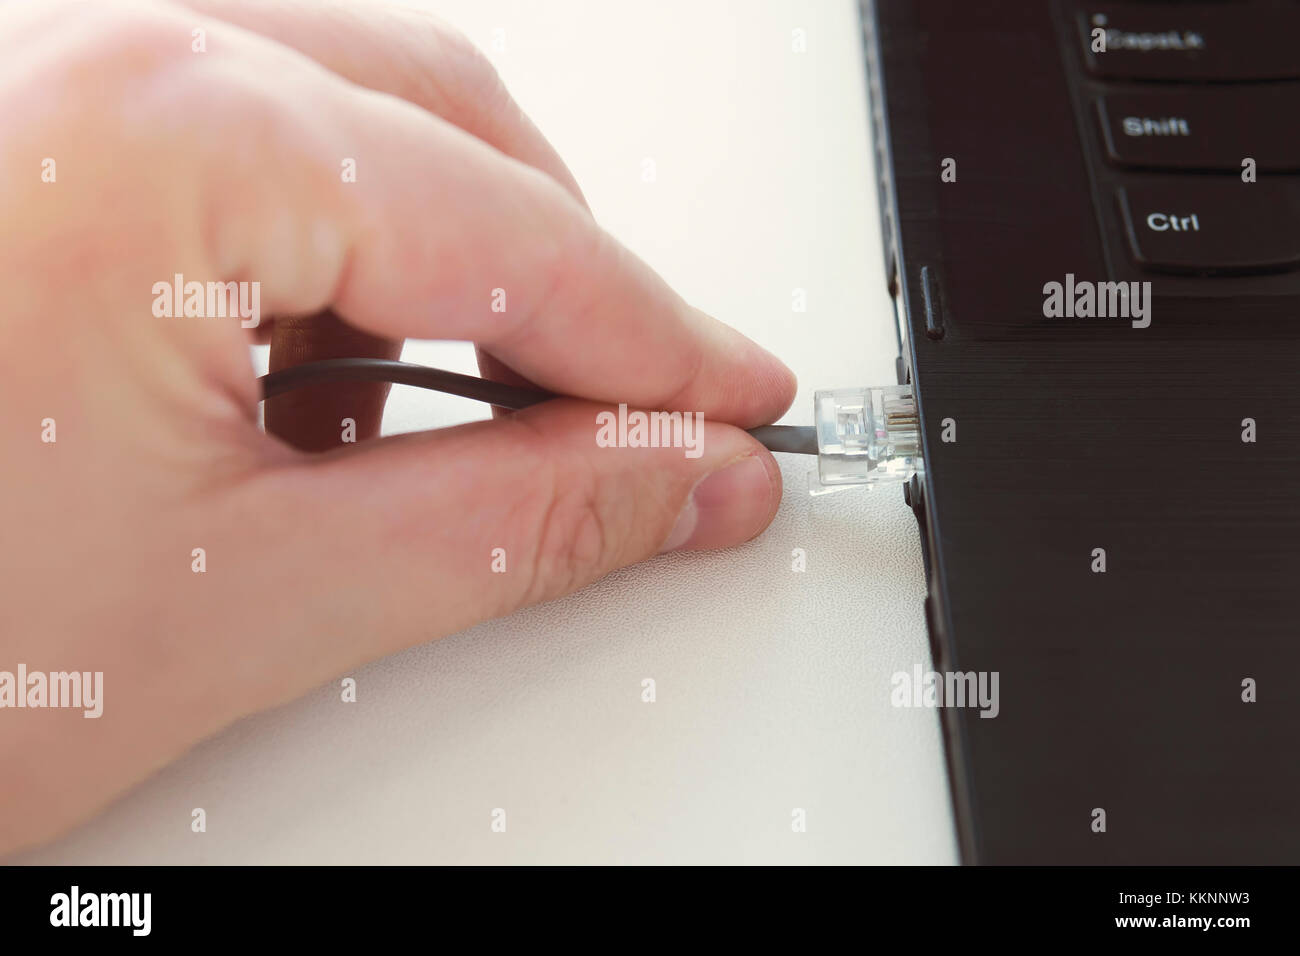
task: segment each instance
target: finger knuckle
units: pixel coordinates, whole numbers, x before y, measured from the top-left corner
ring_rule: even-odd
[[[533,603],[567,593],[588,583],[608,570],[613,549],[612,531],[606,509],[592,489],[569,488],[558,491],[546,511],[539,526],[538,543],[533,565],[535,572],[527,603]]]
[[[408,55],[403,58],[407,85],[412,98],[456,125],[474,125],[471,120],[511,102],[498,70],[486,54],[462,32],[433,15],[419,11],[394,9],[393,16],[403,18],[408,28]]]
[[[71,235],[83,248],[102,232],[103,209],[84,201],[91,192],[106,188],[117,201],[119,230],[130,229],[135,216],[148,217],[143,208],[159,191],[159,155],[164,155],[161,125],[151,113],[151,96],[165,86],[166,75],[189,57],[188,33],[181,34],[153,4],[91,4],[62,2],[32,13],[50,20],[0,24],[0,35],[8,27],[15,33],[6,43],[21,43],[22,70],[0,75],[0,115],[6,119],[4,139],[14,147],[0,150],[0,176],[26,182],[28,178],[12,165],[31,151],[54,164],[74,166],[78,173],[57,190],[42,189],[28,200],[42,211],[46,230],[58,232],[60,241]],[[0,60],[13,53],[0,45]],[[15,203],[26,199],[21,190],[16,190]],[[91,222],[101,229],[85,231]],[[112,249],[107,243],[96,254]]]
[[[39,82],[28,73],[28,86],[38,87],[46,83],[74,94],[62,102],[67,106],[79,104],[87,108],[99,106],[105,96],[124,96],[143,77],[149,77],[191,57],[189,31],[179,31],[166,9],[152,3],[128,4],[86,4],[64,2],[61,7],[60,23],[71,23],[61,42],[44,44],[31,67],[40,74]],[[96,96],[89,97],[84,94],[93,78]]]
[[[460,31],[443,25],[440,34],[444,55],[451,59],[456,67],[460,80],[468,90],[481,96],[501,94],[504,90],[504,84],[496,67],[483,50]]]
[[[566,594],[589,583],[621,564],[622,544],[628,536],[629,530],[616,492],[580,464],[567,460],[562,465],[554,461],[538,471],[541,476],[534,484],[537,495],[532,506],[533,519],[531,532],[534,543],[526,584],[520,603],[528,605]]]

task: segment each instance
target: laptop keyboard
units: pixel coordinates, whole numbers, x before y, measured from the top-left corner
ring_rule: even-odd
[[[1300,2],[1089,3],[1063,0],[1061,22],[1075,103],[1111,272],[1118,278],[1172,277],[1162,291],[1174,294],[1298,294],[1300,284]]]

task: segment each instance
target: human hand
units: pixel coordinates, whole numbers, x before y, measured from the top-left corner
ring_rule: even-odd
[[[0,265],[6,296],[0,323],[0,529],[0,671],[103,673],[102,717],[87,720],[80,709],[0,708],[0,851],[40,841],[71,825],[202,738],[244,715],[288,700],[362,662],[568,592],[668,547],[713,548],[743,543],[769,524],[781,495],[777,464],[742,428],[775,420],[794,397],[790,371],[742,336],[685,304],[651,270],[595,225],[570,174],[472,47],[423,14],[376,7],[222,2],[50,3],[0,5],[0,197],[4,210]],[[385,390],[375,386],[318,387],[269,401],[264,434],[248,344],[271,331],[272,368],[340,355],[394,357],[404,337],[471,340],[482,349],[485,374],[573,395],[494,421],[340,447],[341,419],[353,418],[361,438],[377,434]],[[596,412],[616,403],[704,413],[703,455],[689,458],[678,448],[597,448]],[[155,287],[179,274],[187,281],[260,283],[261,324],[250,332],[234,319],[154,315]],[[495,288],[508,290],[507,312],[490,309]],[[493,549],[504,549],[507,573],[492,572]],[[340,174],[355,159],[355,183]]]

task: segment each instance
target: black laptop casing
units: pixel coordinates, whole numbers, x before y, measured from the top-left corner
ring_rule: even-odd
[[[916,388],[924,438],[925,475],[909,489],[927,552],[931,644],[935,670],[999,673],[999,714],[988,720],[975,708],[944,708],[942,714],[963,861],[976,863],[1267,864],[1300,862],[1300,271],[1247,275],[1147,274],[1131,258],[1115,193],[1130,184],[1172,183],[1195,198],[1198,188],[1289,189],[1295,176],[1265,175],[1248,185],[1235,174],[1120,170],[1107,164],[1093,110],[1099,85],[1084,71],[1074,4],[1038,2],[883,2],[863,9],[887,267],[900,307],[901,366]],[[1069,276],[1095,281],[1152,281],[1151,323],[1143,329],[1122,318],[1047,318],[1044,285]]]

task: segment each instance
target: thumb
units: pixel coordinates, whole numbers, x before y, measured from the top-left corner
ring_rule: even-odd
[[[260,642],[255,652],[286,658],[268,662],[263,674],[300,674],[302,687],[277,689],[274,699],[285,699],[353,665],[576,590],[610,572],[667,550],[728,547],[753,538],[771,522],[781,497],[780,470],[769,452],[740,428],[704,421],[697,448],[602,447],[597,441],[599,405],[568,399],[547,402],[506,418],[428,433],[399,436],[301,460],[264,475],[250,487],[258,520],[256,555],[271,565],[253,579],[310,599],[308,610],[298,601],[287,611],[283,594],[258,602],[258,622],[237,632],[280,635],[273,644]],[[282,621],[266,621],[268,608],[281,608]]]

